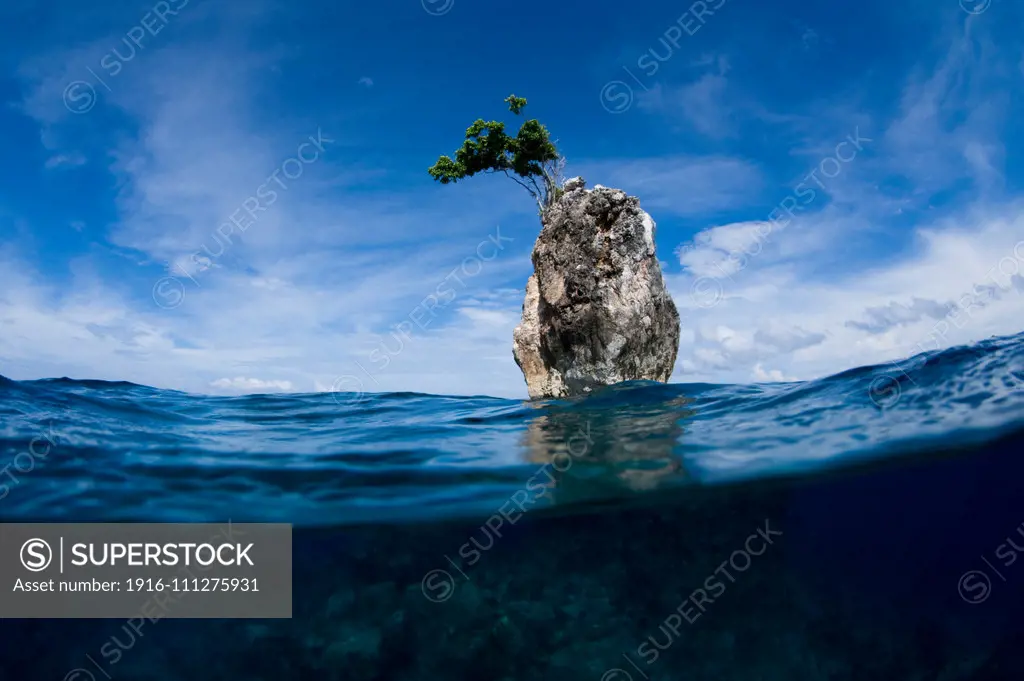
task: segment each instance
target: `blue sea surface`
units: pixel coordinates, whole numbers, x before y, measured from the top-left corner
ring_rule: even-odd
[[[118,382],[60,379],[15,382],[0,377],[0,517],[6,519],[124,521],[273,521],[307,525],[421,521],[489,514],[518,491],[527,490],[531,510],[599,501],[636,499],[637,495],[776,476],[813,475],[840,467],[980,445],[1024,430],[1024,334],[920,355],[897,363],[855,369],[815,381],[753,385],[623,383],[582,398],[535,402],[477,396],[455,397],[405,393],[327,393],[217,397],[196,395]]]
[[[275,521],[293,524],[293,617],[280,620],[186,619],[0,620],[0,679],[113,680],[520,681],[780,680],[805,681],[1021,681],[1024,669],[1024,334],[921,355],[807,382],[759,385],[624,383],[575,399],[540,401],[422,395],[335,393],[209,397],[122,383],[66,379],[0,382],[0,520],[7,522],[106,521],[231,522]]]

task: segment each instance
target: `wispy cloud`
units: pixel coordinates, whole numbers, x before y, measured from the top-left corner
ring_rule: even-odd
[[[953,34],[950,48],[934,68],[924,69],[907,79],[896,114],[865,155],[852,162],[824,203],[788,221],[784,231],[764,219],[709,227],[676,250],[684,273],[669,278],[685,317],[678,375],[698,380],[764,380],[786,376],[814,378],[851,366],[882,362],[983,337],[1019,332],[1024,303],[1024,231],[1018,198],[998,194],[1004,183],[1003,119],[998,111],[1003,99],[996,84],[1005,81],[1005,56],[985,39],[970,35],[969,31]],[[804,155],[821,153],[821,135],[806,140]]]
[[[77,153],[59,154],[49,157],[44,165],[48,169],[77,167],[85,164],[87,160],[84,155]]]
[[[569,171],[583,175],[590,184],[597,183],[621,188],[630,194],[642,197],[645,209],[675,216],[711,216],[721,211],[741,209],[758,203],[765,186],[763,175],[757,164],[743,159],[724,156],[674,156],[649,159],[615,159],[600,161],[586,161],[571,165]]]
[[[330,390],[344,377],[357,377],[359,389],[525,396],[525,386],[511,355],[511,331],[518,321],[538,220],[528,199],[492,177],[440,189],[423,171],[448,145],[429,135],[481,106],[475,95],[456,94],[423,108],[423,88],[443,92],[448,43],[440,40],[415,68],[380,51],[372,64],[333,57],[338,38],[289,40],[279,18],[304,11],[283,2],[240,5],[189,3],[154,36],[133,9],[91,7],[88,26],[45,52],[17,60],[25,96],[18,109],[40,134],[27,148],[43,170],[37,196],[64,196],[47,211],[22,214],[3,206],[0,254],[0,372],[17,377],[64,375],[128,380],[194,391],[244,392]],[[684,319],[676,381],[775,381],[818,376],[860,364],[892,360],[918,349],[1020,330],[1024,223],[1012,157],[1022,59],[984,27],[1004,6],[973,16],[952,7],[961,21],[911,73],[870,73],[828,90],[799,82],[743,43],[760,31],[725,2],[691,34],[692,13],[669,12],[632,57],[658,66],[627,115],[611,116],[584,82],[593,112],[575,106],[573,84],[545,90],[543,79],[526,81],[546,96],[532,99],[573,136],[569,173],[634,194],[656,219],[665,274]],[[497,226],[514,241],[423,316],[444,278],[470,265]],[[792,47],[809,71],[839,33],[817,19],[813,27],[788,25]],[[425,30],[473,33],[469,18],[447,3],[443,18],[413,6],[418,31],[400,35],[408,43]],[[115,70],[109,57],[116,46],[118,73],[101,85],[87,114],[67,107],[67,85]],[[872,142],[833,174],[837,145],[857,130]],[[315,163],[289,162],[317,129],[328,139]],[[173,275],[177,305],[159,305],[153,284]],[[565,58],[587,61],[591,43],[566,45]],[[720,282],[711,299],[693,293],[702,276]],[[786,102],[763,94],[775,85],[788,87]],[[800,182],[817,194],[805,205],[795,191]],[[258,201],[261,186],[278,192],[273,205]]]

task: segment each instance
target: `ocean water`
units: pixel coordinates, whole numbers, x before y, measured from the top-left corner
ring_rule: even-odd
[[[890,365],[859,368],[813,382],[750,386],[629,383],[577,399],[540,402],[414,394],[326,394],[207,397],[120,383],[63,379],[20,382],[0,378],[0,520],[7,522],[108,521],[285,522],[294,524],[292,620],[160,620],[133,627],[119,620],[0,620],[0,679],[281,680],[290,679],[639,681],[643,679],[944,681],[1024,677],[1024,334],[921,355]]]

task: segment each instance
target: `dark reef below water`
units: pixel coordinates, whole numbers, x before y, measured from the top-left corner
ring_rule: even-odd
[[[0,621],[0,679],[63,679],[75,668],[90,671],[68,681],[110,678],[143,681],[178,679],[424,681],[557,679],[563,681],[698,680],[971,681],[1024,679],[1024,560],[995,557],[1013,536],[1024,547],[1024,440],[1019,435],[961,454],[810,479],[776,480],[706,489],[633,508],[610,505],[557,514],[528,514],[503,523],[480,521],[296,529],[294,544],[294,611],[292,620],[158,620],[133,631],[124,621]]]

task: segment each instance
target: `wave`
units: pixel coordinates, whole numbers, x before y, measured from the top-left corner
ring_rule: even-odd
[[[226,519],[310,525],[417,521],[488,514],[512,498],[529,510],[565,511],[600,503],[635,503],[710,486],[828,473],[837,469],[964,451],[1006,438],[1020,438],[1024,429],[1024,334],[923,354],[892,364],[857,368],[814,381],[756,385],[623,383],[580,398],[534,402],[481,396],[459,397],[405,393],[355,394],[329,393],[211,397],[118,382],[62,378],[28,381],[0,380],[0,518],[38,521],[205,521]]]

